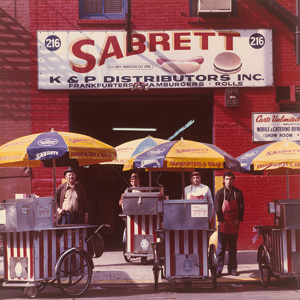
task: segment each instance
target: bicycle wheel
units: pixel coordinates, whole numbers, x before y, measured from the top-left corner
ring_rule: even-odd
[[[92,266],[89,257],[83,252],[76,250],[72,250],[64,255],[60,261],[57,271],[57,278],[58,284],[63,293],[70,296],[77,296],[81,295],[86,291],[90,284],[92,275]]]
[[[154,283],[155,288],[156,292],[158,290],[158,286],[159,272],[161,268],[160,266],[159,259],[159,254],[157,248],[157,244],[154,244],[153,247],[153,258],[154,256],[153,265]]]
[[[258,260],[259,268],[260,280],[263,286],[264,287],[268,287],[270,282],[271,270],[271,262],[269,252],[267,248],[264,244],[262,244],[259,246],[257,259]]]
[[[216,277],[217,269],[217,259],[215,245],[213,244],[211,244],[209,248],[209,259],[208,257],[209,264],[209,268],[211,273],[211,277],[213,286],[214,291],[215,290],[217,286],[217,275]]]
[[[127,251],[127,231],[125,227],[123,234],[123,256],[126,262],[130,262],[131,261],[131,257],[126,255]]]
[[[37,297],[39,291],[38,287],[34,286],[30,286],[32,287],[27,287],[24,289],[24,293],[28,298],[32,299],[36,298],[36,295]]]

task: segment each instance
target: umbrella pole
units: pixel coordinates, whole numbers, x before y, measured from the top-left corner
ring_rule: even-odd
[[[57,215],[57,209],[56,192],[56,161],[57,160],[53,159],[53,176],[54,180],[53,185],[54,192],[53,190],[54,202],[54,214],[55,224],[55,228],[58,224]]]
[[[287,192],[287,199],[289,199],[289,170],[287,167],[286,172],[286,178]]]
[[[152,187],[152,174],[150,170],[149,173],[149,187]]]
[[[184,171],[182,171],[182,196],[184,200],[185,198],[185,182]]]

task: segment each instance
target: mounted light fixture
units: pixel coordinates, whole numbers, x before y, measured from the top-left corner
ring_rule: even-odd
[[[239,89],[237,87],[233,87],[231,88],[225,88],[225,106],[228,107],[239,107]]]
[[[150,131],[157,131],[157,129],[155,128],[129,128],[122,127],[118,128],[112,128],[113,131],[147,131],[145,132]]]

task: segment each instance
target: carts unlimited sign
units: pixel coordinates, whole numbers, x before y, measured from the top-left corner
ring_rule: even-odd
[[[253,141],[257,142],[264,141],[276,141],[283,140],[300,141],[300,113],[252,113],[253,133]]]
[[[136,82],[142,82],[151,88],[218,87],[242,87],[273,86],[272,51],[272,30],[256,29],[258,30],[222,30],[168,31],[137,31],[132,34],[132,52],[127,52],[127,37],[125,32],[105,31],[57,31],[53,32],[43,31],[38,32],[38,59],[39,89],[128,89]]]

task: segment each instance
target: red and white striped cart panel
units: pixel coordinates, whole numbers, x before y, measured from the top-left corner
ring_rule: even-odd
[[[207,259],[208,247],[208,232],[205,230],[165,230],[165,277],[169,278],[196,277],[208,277],[208,263]]]
[[[30,282],[55,279],[56,278],[54,269],[57,261],[64,251],[73,247],[77,247],[87,251],[87,243],[83,242],[87,234],[88,226],[79,226],[75,228],[71,227],[58,228],[47,229],[39,231],[14,232],[2,233],[4,240],[4,279],[7,281],[23,281]]]
[[[159,227],[160,223],[160,215],[127,215],[127,221],[126,225],[127,231],[127,252],[132,253],[153,253],[151,243],[161,241],[157,236],[156,231]]]

